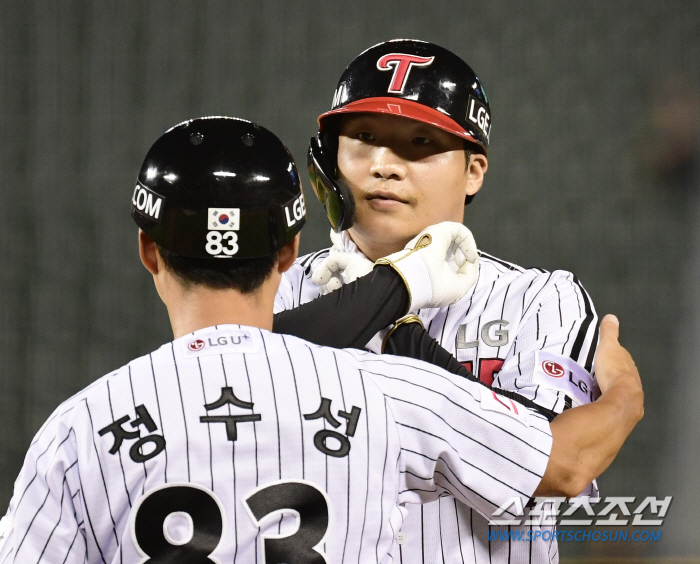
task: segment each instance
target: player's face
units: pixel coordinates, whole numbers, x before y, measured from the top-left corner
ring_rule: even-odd
[[[477,191],[481,184],[484,167],[477,187],[474,181],[472,167],[467,165],[463,139],[437,128],[408,118],[379,114],[358,114],[343,116],[339,137],[338,166],[341,178],[347,183],[356,201],[355,223],[349,232],[352,238],[369,258],[375,259],[403,248],[406,243],[426,227],[444,221],[462,222],[465,197]]]

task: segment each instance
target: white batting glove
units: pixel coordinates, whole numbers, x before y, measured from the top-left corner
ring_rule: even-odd
[[[320,287],[325,288],[327,292],[331,292],[339,288],[344,284],[350,283],[358,278],[367,274],[373,269],[374,265],[371,261],[362,255],[355,252],[340,251],[331,249],[330,253],[315,269],[312,276],[313,283]]]
[[[316,267],[312,276],[313,283],[320,287],[322,295],[331,292],[339,288],[344,284],[350,283],[358,278],[367,274],[372,270],[374,264],[362,254],[344,249],[341,235],[331,230],[330,237],[333,243],[329,255]]]
[[[375,263],[390,265],[401,276],[408,290],[410,302],[409,312],[416,312],[420,309],[443,307],[454,303],[461,299],[477,280],[478,272],[478,255],[475,241],[471,232],[463,224],[452,222],[443,222],[426,228],[407,244],[403,250],[380,259]]]

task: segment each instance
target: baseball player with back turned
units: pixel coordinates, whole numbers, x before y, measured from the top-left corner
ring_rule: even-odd
[[[634,363],[617,341],[617,323],[606,319],[597,363],[602,398],[558,416],[551,424],[539,413],[495,394],[487,387],[417,360],[321,347],[294,337],[271,333],[274,300],[283,272],[293,265],[305,216],[299,176],[289,152],[271,132],[250,122],[229,118],[204,118],[186,122],[166,132],[151,148],[142,166],[132,200],[132,214],[139,227],[139,254],[168,310],[175,340],[103,377],[58,407],[33,440],[1,528],[0,563],[136,563],[169,564],[240,563],[309,564],[396,561],[405,504],[428,502],[448,493],[484,516],[514,496],[525,502],[533,495],[574,495],[606,468],[643,412],[643,393]],[[426,264],[457,246],[468,255],[463,231],[429,228],[413,252]],[[452,273],[452,282],[459,286],[460,273]]]
[[[283,277],[275,306],[277,312],[299,307],[372,271],[375,262],[392,264],[394,255],[427,226],[447,221],[461,222],[465,203],[469,204],[482,185],[488,167],[487,152],[491,128],[491,110],[482,83],[469,66],[452,52],[433,44],[414,40],[395,40],[375,45],[353,60],[342,75],[333,97],[332,109],[319,117],[319,131],[309,147],[309,167],[312,184],[332,223],[332,247],[301,258]],[[428,308],[419,296],[439,278],[435,272],[423,279],[407,278],[409,306],[391,319],[411,314],[397,323],[421,323],[435,340],[483,383],[522,395],[556,414],[596,398],[593,362],[598,336],[598,319],[590,298],[573,273],[562,271],[549,272],[536,268],[525,269],[479,251],[477,281],[467,293]],[[532,534],[532,542],[488,541],[488,519],[452,498],[444,497],[430,504],[411,508],[403,531],[407,540],[400,553],[404,563],[424,562],[479,563],[558,562],[557,540]],[[384,331],[369,343],[369,349],[413,356],[412,346],[388,346]],[[598,492],[594,482],[584,493],[594,495]],[[341,343],[335,345],[365,346],[366,342]],[[525,537],[534,527],[529,525],[523,531]]]

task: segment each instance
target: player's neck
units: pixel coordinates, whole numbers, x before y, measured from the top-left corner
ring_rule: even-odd
[[[382,243],[375,240],[356,231],[351,228],[349,232],[351,238],[358,248],[367,258],[373,262],[379,259],[399,251],[403,249],[408,240],[389,243]]]
[[[198,287],[190,290],[183,290],[178,298],[166,302],[174,337],[177,338],[197,330],[217,325],[232,324],[244,325],[268,330],[272,330],[274,293],[270,294],[266,287],[260,288],[255,294],[243,294],[236,290],[218,290],[202,287]]]

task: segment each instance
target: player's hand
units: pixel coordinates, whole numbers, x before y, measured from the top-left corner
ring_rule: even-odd
[[[471,232],[463,224],[452,222],[442,222],[425,229],[409,242],[403,250],[378,260],[377,265],[383,264],[392,266],[402,277],[407,287],[410,297],[409,312],[415,312],[423,308],[433,308],[447,306],[460,300],[476,281],[478,273],[478,255],[475,241]]]
[[[375,264],[362,255],[356,252],[349,252],[335,249],[334,246],[329,254],[315,269],[312,276],[312,280],[314,284],[326,290],[324,293],[331,292],[339,288],[344,284],[350,283],[358,278],[367,274],[371,271]]]
[[[596,351],[595,366],[596,379],[603,395],[613,387],[625,387],[633,394],[642,394],[642,388],[640,376],[634,361],[628,351],[619,344],[619,320],[613,315],[608,314],[602,320],[600,326],[600,340]]]

